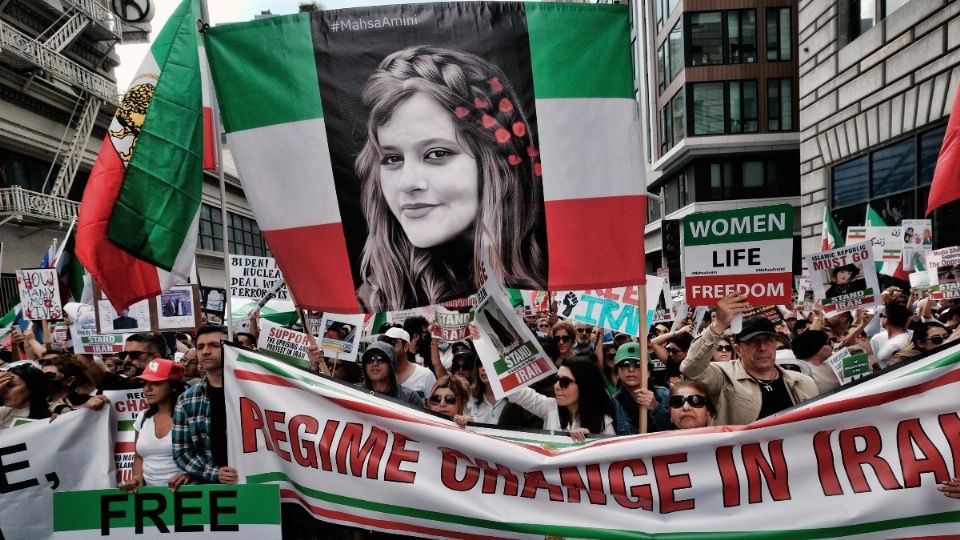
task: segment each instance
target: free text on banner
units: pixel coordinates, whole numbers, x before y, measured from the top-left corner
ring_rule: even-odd
[[[733,293],[747,294],[749,302],[755,305],[785,304],[790,302],[793,282],[792,265],[793,239],[793,207],[787,204],[723,211],[695,213],[683,219],[683,267],[687,304],[694,306],[716,305],[719,299]]]
[[[97,411],[81,410],[62,415],[52,422],[43,420],[0,430],[0,538],[7,540],[45,540],[53,536],[52,514],[54,491],[105,489],[114,486],[113,449],[110,445],[110,416],[106,410]]]
[[[595,440],[579,446],[566,437],[493,430],[462,430],[449,421],[320,376],[297,370],[265,356],[227,346],[224,350],[230,460],[247,483],[279,483],[282,501],[297,502],[319,519],[406,534],[447,538],[542,538],[548,535],[582,538],[687,538],[708,533],[715,539],[884,538],[955,532],[960,524],[960,504],[937,491],[936,484],[960,474],[960,420],[956,398],[960,389],[960,349],[953,347],[873,377],[843,391],[748,426],[710,428]]]

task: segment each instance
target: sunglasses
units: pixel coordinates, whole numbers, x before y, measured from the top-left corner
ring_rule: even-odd
[[[563,389],[567,388],[572,384],[576,384],[576,382],[573,378],[567,377],[559,377],[557,380],[557,384]]]
[[[122,361],[126,360],[128,357],[132,360],[138,360],[142,355],[147,353],[141,351],[123,351],[117,354],[118,358]]]
[[[641,368],[641,360],[637,359],[625,359],[620,362],[617,365],[618,368],[623,368],[632,367],[637,369]]]
[[[686,402],[693,408],[703,408],[706,404],[706,399],[704,396],[697,394],[693,394],[688,396],[678,395],[670,396],[669,402],[670,408],[682,408]]]
[[[457,403],[458,399],[456,395],[446,395],[442,396],[438,395],[433,395],[430,397],[430,401],[432,404],[439,405],[443,401],[448,405],[452,405]]]
[[[731,352],[733,351],[733,347],[729,345],[719,345],[721,346],[717,346],[717,351],[722,352]]]
[[[936,345],[940,345],[944,343],[946,336],[940,335],[937,335],[927,338],[927,340]]]
[[[554,336],[554,340],[558,342],[569,342],[571,339],[571,337],[567,335],[557,335],[559,336]]]
[[[672,355],[681,352],[679,349],[675,348],[666,348],[667,354],[670,355]]]
[[[548,324],[539,324],[538,327],[541,328],[548,328],[551,326]]]
[[[381,355],[371,355],[364,359],[364,364],[383,363],[389,363],[389,360],[385,356]]]
[[[453,364],[453,371],[472,371],[474,368],[474,364],[469,362],[467,363],[460,363],[458,362]]]
[[[588,333],[588,330],[584,328],[579,328],[578,330],[577,328],[577,333],[582,333],[580,334]]]

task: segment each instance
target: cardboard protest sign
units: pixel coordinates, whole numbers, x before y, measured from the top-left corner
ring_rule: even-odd
[[[474,309],[475,323],[481,338],[473,341],[496,398],[500,399],[522,387],[532,384],[556,372],[556,367],[552,361],[543,351],[538,341],[519,315],[514,311],[502,285],[487,272],[488,278],[477,294],[477,304]]]
[[[357,345],[360,339],[365,316],[361,314],[340,314],[324,312],[320,327],[321,346],[324,351],[325,356],[337,358],[344,361],[357,362]]]
[[[795,303],[798,309],[805,310],[811,308],[815,301],[811,278],[802,275],[797,282],[797,298]]]
[[[51,422],[49,419],[0,430],[0,538],[7,540],[31,540],[53,538],[54,521],[51,514],[55,492],[78,490],[107,489],[115,486],[114,480],[110,428],[110,415],[105,411],[79,410],[62,415]]]
[[[930,286],[930,278],[929,271],[925,270],[910,273],[908,276],[911,288],[923,291],[925,290],[929,290]]]
[[[267,295],[275,286],[280,281],[284,279],[281,271],[273,258],[242,255],[230,255],[229,273],[230,277],[230,296],[237,297],[259,299]],[[275,292],[275,298],[282,300],[289,300],[289,293],[285,285]]]
[[[863,377],[872,372],[869,362],[869,354],[860,352],[862,353],[853,354],[849,348],[846,347],[832,354],[827,360],[843,385]]]
[[[114,446],[112,454],[114,460],[117,485],[129,481],[132,476],[132,471],[135,454],[135,435],[134,422],[140,413],[150,408],[141,389],[132,389],[128,390],[107,390],[102,393],[110,400],[110,419]]]
[[[206,540],[281,540],[280,486],[276,484],[239,484],[235,485],[185,485],[172,492],[168,487],[144,487],[134,493],[112,490],[58,492],[53,497],[54,540],[86,540],[91,538],[140,539],[194,538]]]
[[[948,300],[960,298],[960,247],[954,246],[931,251],[927,258],[927,265],[930,284],[930,297],[934,300]]]
[[[903,271],[912,272],[915,270],[915,255],[928,252],[933,249],[932,228],[932,220],[928,219],[905,219],[901,221],[902,255]]]
[[[639,293],[641,289],[637,286],[588,290],[559,292],[559,316],[581,323],[597,326],[616,332],[626,333],[636,337],[640,335]],[[646,309],[646,327],[649,328],[653,322],[656,309],[662,295],[664,281],[658,276],[647,275],[645,289]]]
[[[259,322],[259,335],[257,347],[261,350],[292,364],[305,368],[309,368],[308,352],[309,340],[307,334],[289,329],[265,319],[261,318]]]
[[[789,336],[789,329],[781,311],[776,305],[770,305],[766,306],[759,306],[748,309],[743,312],[744,319],[755,316],[763,316],[772,322],[778,332],[782,332]]]
[[[304,504],[317,519],[328,519],[332,512],[346,524],[400,534],[450,538],[725,538],[762,540],[824,538],[917,538],[956,533],[957,501],[938,492],[936,484],[954,477],[954,453],[960,446],[960,417],[954,405],[960,392],[960,345],[938,352],[748,426],[720,426],[668,432],[652,437],[588,438],[585,444],[535,430],[521,432],[469,426],[465,432],[450,421],[328,378],[303,372],[256,353],[226,346],[224,378],[228,407],[229,462],[240,470],[243,483],[279,482],[283,502]]]
[[[95,304],[97,329],[100,334],[150,332],[154,327],[154,319],[155,315],[151,309],[151,302],[155,302],[155,299],[146,299],[133,304],[118,313],[111,302],[97,289],[94,296],[97,300]]]
[[[422,317],[429,321],[433,320],[435,310],[434,306],[422,306],[422,307],[386,312],[386,322],[401,325],[409,318],[414,317]]]
[[[117,354],[123,350],[124,334],[110,334],[102,335],[97,332],[96,315],[93,306],[75,303],[68,303],[65,307],[65,312],[69,315],[71,320],[70,333],[75,354]]]
[[[694,306],[716,305],[721,298],[733,293],[745,294],[749,303],[762,305],[789,303],[792,295],[793,207],[787,204],[724,211],[695,213],[683,218],[683,266],[687,304]]]
[[[445,309],[441,306],[437,306],[434,315],[434,319],[433,336],[437,337],[446,342],[460,341],[469,337],[469,324],[473,321],[474,315],[472,310],[464,312]]]
[[[879,303],[879,287],[871,242],[869,241],[821,253],[805,256],[815,297],[820,300],[825,314],[830,316],[864,307],[872,307]]]
[[[58,320],[63,318],[63,311],[61,301],[58,275],[55,268],[44,268],[40,269],[25,269],[17,270],[16,277],[24,319],[31,320]]]
[[[848,228],[845,245],[851,245],[867,241],[870,241],[874,262],[878,265],[885,263],[900,263],[903,246],[902,228],[889,226],[869,226],[852,226]]]
[[[173,287],[156,298],[155,305],[155,313],[158,329],[167,331],[174,330],[192,331],[200,326],[201,316],[199,289],[197,285],[185,285]]]
[[[223,321],[225,317],[226,301],[226,289],[222,288],[207,287],[201,286],[200,289],[202,312],[208,315],[208,319],[212,321]]]

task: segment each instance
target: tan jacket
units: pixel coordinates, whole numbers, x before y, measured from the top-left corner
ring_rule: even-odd
[[[745,370],[740,360],[734,360],[727,362],[711,362],[712,356],[720,337],[709,326],[691,345],[687,355],[681,365],[681,372],[688,378],[700,381],[708,387],[710,396],[719,411],[713,425],[744,425],[757,420],[762,404],[762,388]],[[819,394],[816,384],[811,377],[794,371],[787,370],[777,367],[794,404],[814,397]]]

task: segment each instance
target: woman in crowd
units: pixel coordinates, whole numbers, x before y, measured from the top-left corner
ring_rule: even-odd
[[[12,368],[8,371],[0,373],[0,399],[3,403],[0,407],[0,429],[4,429],[12,426],[16,418],[42,419],[51,417],[48,402],[48,383],[45,375],[37,368],[24,364]]]
[[[726,338],[721,338],[718,342],[713,354],[712,361],[715,362],[724,362],[732,360],[734,357],[734,351],[732,341]]]
[[[507,399],[544,420],[543,430],[566,430],[574,440],[580,442],[584,441],[587,434],[601,434],[614,435],[615,431],[613,422],[614,408],[605,386],[602,375],[597,367],[594,359],[587,355],[578,355],[563,362],[558,371],[554,389],[555,397],[548,397],[540,394],[528,387],[511,394]]]
[[[671,388],[669,402],[671,420],[676,429],[689,429],[706,427],[710,425],[717,414],[716,408],[709,396],[709,391],[703,383],[695,380],[685,380]]]
[[[551,336],[556,345],[559,350],[561,361],[568,359],[573,357],[575,353],[573,348],[576,335],[576,331],[573,324],[565,320],[561,320],[554,325],[551,330]]]
[[[506,399],[496,399],[485,370],[481,363],[477,362],[473,385],[470,390],[470,397],[464,409],[463,414],[454,419],[463,427],[469,422],[473,422],[497,425],[504,407],[508,403]]]
[[[894,354],[888,365],[898,363],[913,358],[938,347],[950,338],[950,331],[942,323],[935,321],[929,322],[921,322],[912,326],[913,333],[910,342],[902,349]]]
[[[49,382],[50,400],[50,410],[52,414],[59,414],[80,408],[90,399],[90,395],[78,391],[79,388],[89,383],[84,367],[71,360],[67,360],[58,365],[49,365],[43,366],[42,370]]]
[[[372,312],[416,305],[433,304],[474,294],[481,284],[480,261],[486,259],[505,282],[543,291],[546,279],[542,206],[539,153],[534,145],[533,130],[509,81],[501,70],[483,58],[461,51],[420,45],[398,51],[385,58],[369,78],[363,90],[363,103],[370,107],[366,143],[355,162],[356,173],[362,180],[361,204],[369,231],[359,264],[363,280],[357,299]],[[472,257],[460,257],[465,249]]]
[[[145,382],[144,397],[148,404],[148,408],[140,414],[133,424],[136,431],[135,446],[136,451],[133,464],[133,474],[130,480],[119,487],[127,491],[134,491],[144,486],[167,486],[174,489],[188,482],[191,477],[179,469],[173,459],[173,454],[171,433],[173,425],[173,410],[178,398],[185,390],[183,367],[173,361],[164,359],[155,359],[148,364],[142,374],[134,380]]]
[[[438,379],[431,390],[426,400],[427,409],[452,419],[462,414],[469,398],[469,393],[466,381],[456,375],[446,375]]]

